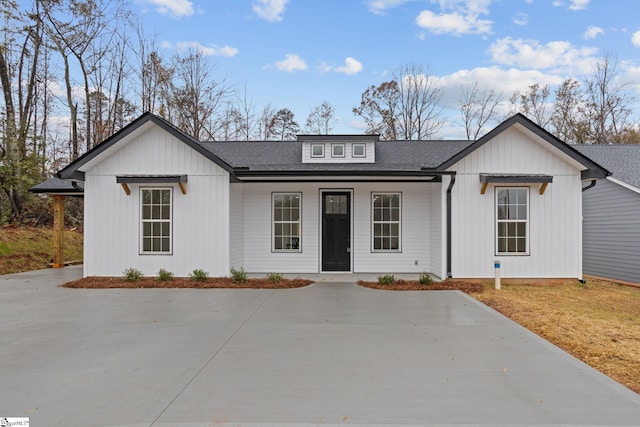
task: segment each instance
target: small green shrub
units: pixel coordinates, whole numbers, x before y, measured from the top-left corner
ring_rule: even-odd
[[[12,255],[13,251],[9,245],[3,242],[0,242],[0,256],[5,256]]]
[[[235,283],[243,283],[247,281],[248,277],[248,275],[247,274],[241,266],[240,270],[236,270],[235,268],[231,267],[230,273],[231,271],[232,281]]]
[[[129,268],[124,270],[123,275],[125,281],[130,282],[136,282],[143,278],[144,277],[143,273],[139,270],[134,268]]]
[[[283,279],[283,275],[279,273],[269,273],[267,277],[269,281],[273,283],[281,281]]]
[[[164,269],[160,269],[157,274],[157,276],[158,280],[163,281],[169,281],[173,279],[174,275],[174,274]]]
[[[419,278],[419,283],[422,285],[428,286],[432,284],[433,282],[433,280],[431,276],[427,273],[422,273]]]
[[[396,280],[395,276],[393,275],[385,275],[383,276],[379,276],[378,279],[378,283],[385,285],[393,284]]]
[[[194,269],[193,272],[189,273],[189,276],[192,281],[206,281],[209,275],[209,273],[201,269]]]

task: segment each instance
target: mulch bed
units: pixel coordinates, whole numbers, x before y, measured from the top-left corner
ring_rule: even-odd
[[[278,281],[271,281],[267,278],[252,278],[240,283],[235,282],[230,278],[208,278],[203,281],[196,281],[189,278],[175,278],[165,281],[161,281],[154,277],[146,277],[136,281],[127,281],[120,277],[87,277],[63,284],[62,287],[73,288],[95,289],[128,288],[134,289],[145,288],[192,288],[201,289],[224,288],[249,289],[286,289],[303,287],[315,282],[310,280],[300,279],[282,279]],[[398,280],[391,284],[381,284],[376,281],[357,281],[358,285],[374,289],[385,290],[409,291],[446,290],[460,290],[466,293],[481,293],[484,288],[482,284],[451,280],[435,282],[429,285],[422,285],[416,280]]]
[[[485,287],[481,284],[462,281],[450,280],[435,282],[428,285],[421,284],[416,280],[404,280],[400,279],[390,284],[381,284],[376,281],[357,281],[358,285],[370,288],[382,290],[412,291],[435,290],[459,290],[468,293],[482,293]]]
[[[263,289],[282,289],[303,287],[313,283],[313,281],[301,279],[284,279],[277,281],[271,281],[266,278],[262,278],[248,279],[242,283],[233,282],[231,278],[209,278],[203,281],[196,281],[189,278],[174,278],[171,280],[163,281],[150,277],[141,279],[137,281],[127,281],[120,277],[87,277],[61,285],[61,286],[71,288],[101,289],[110,288],[193,288],[201,289],[220,288],[240,288]]]

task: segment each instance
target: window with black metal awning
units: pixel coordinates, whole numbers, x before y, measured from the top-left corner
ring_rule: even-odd
[[[188,175],[121,175],[116,177],[116,182],[120,184],[127,195],[130,195],[130,191],[129,184],[177,184],[183,194],[187,193],[186,185],[188,181]]]
[[[553,176],[540,174],[488,174],[480,173],[480,181],[482,184],[480,193],[484,195],[489,184],[540,184],[539,190],[539,194],[543,195],[549,183],[553,183]]]

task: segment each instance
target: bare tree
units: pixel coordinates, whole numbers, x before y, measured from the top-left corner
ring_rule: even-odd
[[[383,138],[391,140],[402,139],[427,139],[436,135],[445,123],[442,106],[440,105],[441,91],[437,85],[435,77],[421,66],[411,64],[398,68],[393,74],[393,79],[378,86],[371,86],[361,95],[361,104],[352,110],[354,114],[362,117],[367,125],[367,132],[382,134]]]
[[[313,134],[329,134],[332,130],[337,120],[335,116],[335,108],[327,101],[323,101],[321,104],[313,108],[306,121],[306,131]]]
[[[257,134],[257,139],[262,140],[269,140],[271,137],[271,123],[273,119],[276,114],[276,109],[270,104],[266,104],[263,108],[260,113],[257,120],[258,133]]]
[[[629,83],[621,82],[617,72],[617,61],[612,55],[607,55],[597,63],[595,71],[591,79],[586,80],[586,95],[591,126],[591,138],[593,143],[602,144],[615,143],[619,142],[619,136],[629,129],[629,119],[633,106],[638,100],[628,93]]]
[[[526,92],[519,94],[520,111],[531,119],[541,127],[546,128],[551,120],[551,117],[547,109],[549,105],[550,88],[549,85],[540,86],[537,82],[529,86]]]
[[[218,130],[217,120],[212,120],[222,105],[230,90],[225,81],[217,81],[213,79],[211,66],[206,60],[202,51],[198,50],[190,50],[184,54],[175,56],[175,79],[173,97],[173,105],[178,127],[196,139],[214,139],[215,135]]]
[[[10,206],[10,218],[19,223],[23,218],[23,202],[27,195],[27,190],[30,179],[39,169],[34,162],[33,153],[27,143],[30,131],[34,130],[34,117],[37,99],[39,62],[43,43],[43,31],[39,21],[31,19],[39,13],[39,2],[35,1],[32,13],[22,14],[16,3],[10,2],[0,4],[0,14],[4,19],[5,24],[3,29],[4,39],[0,41],[0,85],[2,89],[2,100],[4,104],[4,111],[2,125],[2,138],[0,146],[0,185]]]
[[[360,105],[353,108],[353,114],[359,116],[365,120],[366,128],[366,132],[372,134],[380,134],[384,140],[397,140],[396,112],[398,107],[398,102],[399,92],[397,82],[393,81],[385,82],[376,87],[372,85],[362,93]]]
[[[46,21],[48,33],[62,56],[65,63],[65,80],[67,87],[67,98],[72,118],[72,126],[77,126],[77,107],[72,99],[69,57],[73,57],[80,68],[82,76],[82,83],[84,88],[85,128],[84,138],[87,151],[93,147],[93,134],[91,128],[92,121],[90,76],[95,70],[105,53],[109,48],[109,44],[101,42],[102,37],[111,37],[112,33],[110,17],[114,16],[109,8],[112,4],[106,0],[41,0],[43,5],[43,12],[42,17]],[[74,157],[78,156],[78,133],[73,132]]]
[[[395,122],[398,127],[398,137],[410,140],[414,139],[418,140],[427,139],[436,135],[445,123],[443,116],[443,109],[440,104],[441,96],[441,90],[436,84],[436,80],[430,69],[414,64],[408,64],[395,71],[393,76],[398,85],[399,92],[397,118]]]
[[[553,112],[551,118],[551,125],[556,136],[566,142],[586,144],[589,140],[589,118],[587,114],[585,100],[578,81],[574,79],[567,79],[556,89],[555,96],[555,100],[553,104]]]
[[[502,94],[496,93],[494,89],[490,89],[486,87],[480,88],[478,86],[477,80],[472,86],[463,86],[461,97],[458,102],[458,106],[466,133],[467,140],[476,140],[488,123],[496,118],[497,112],[497,108],[502,101]]]

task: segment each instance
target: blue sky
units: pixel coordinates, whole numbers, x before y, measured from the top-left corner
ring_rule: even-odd
[[[389,80],[391,72],[405,64],[418,64],[433,75],[441,88],[449,124],[442,129],[440,136],[446,138],[464,137],[457,108],[461,87],[475,82],[503,93],[506,101],[515,90],[523,91],[533,83],[555,85],[569,77],[581,80],[593,74],[595,63],[609,53],[617,58],[619,76],[634,88],[636,97],[640,92],[640,1],[633,0],[213,0],[137,0],[132,6],[139,15],[146,33],[154,36],[166,56],[188,46],[201,48],[214,64],[216,78],[226,78],[240,89],[246,85],[248,95],[257,111],[269,103],[276,109],[290,108],[299,124],[303,125],[311,109],[326,100],[334,106],[338,120],[333,133],[362,133],[364,124],[352,112],[367,87]]]

